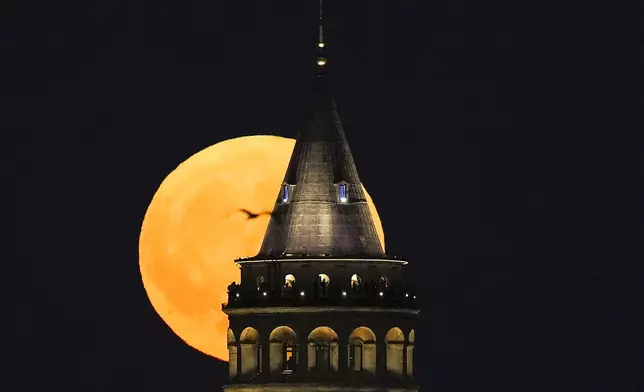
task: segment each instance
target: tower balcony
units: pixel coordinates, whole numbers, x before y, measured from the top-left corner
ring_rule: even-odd
[[[344,288],[328,288],[323,287],[310,289],[299,287],[285,287],[275,290],[268,290],[254,286],[249,289],[243,285],[230,285],[228,295],[228,302],[222,305],[223,310],[264,307],[287,307],[291,308],[302,307],[350,307],[369,308],[374,307],[383,308],[418,310],[418,301],[414,290],[409,287],[404,287],[397,285],[390,287],[374,287],[363,290]]]

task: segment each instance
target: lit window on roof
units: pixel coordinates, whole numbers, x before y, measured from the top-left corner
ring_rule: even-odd
[[[345,183],[340,183],[338,189],[339,195],[339,199],[341,203],[347,203],[348,199],[348,191],[347,184]]]

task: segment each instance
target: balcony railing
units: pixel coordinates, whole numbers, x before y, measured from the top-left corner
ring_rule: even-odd
[[[230,285],[228,295],[228,303],[223,305],[223,309],[231,309],[253,307],[275,307],[324,306],[375,307],[414,309],[418,309],[418,303],[415,292],[410,287],[389,287],[373,288],[369,290],[361,290],[340,288],[336,289],[309,290],[299,287],[285,287],[278,290],[269,291],[261,287],[251,287],[250,291],[239,285]]]

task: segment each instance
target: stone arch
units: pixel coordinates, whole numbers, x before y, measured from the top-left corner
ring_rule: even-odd
[[[349,336],[348,356],[349,360],[349,368],[354,371],[364,371],[373,374],[376,372],[376,335],[370,328],[362,326],[353,330]]]
[[[407,341],[408,341],[406,352],[406,373],[408,377],[414,377],[414,360],[415,338],[415,331],[413,328],[409,333]]]
[[[403,353],[405,338],[401,329],[397,327],[393,327],[387,332],[385,337],[386,355],[386,373],[398,377],[403,377]]]
[[[240,336],[241,366],[241,370],[240,375],[245,376],[251,376],[260,370],[259,368],[261,361],[258,359],[261,358],[259,334],[257,330],[252,327],[247,327],[241,332]]]
[[[338,372],[338,335],[331,327],[321,326],[312,330],[308,337],[308,364],[309,370],[323,373],[328,372]]]
[[[229,353],[229,377],[232,378],[237,375],[238,348],[236,345],[236,341],[235,336],[233,331],[229,328],[227,331],[227,346]]]
[[[270,353],[269,357],[270,367],[270,373],[279,373],[288,374],[294,372],[298,361],[297,350],[297,336],[294,330],[287,326],[281,326],[274,328],[269,337]]]
[[[233,331],[229,328],[227,331],[227,345],[230,346],[235,344],[236,342],[235,336]]]

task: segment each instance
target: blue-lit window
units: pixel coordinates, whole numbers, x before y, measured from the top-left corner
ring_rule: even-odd
[[[283,203],[287,203],[289,201],[290,195],[290,189],[288,184],[284,184],[283,186],[282,193],[282,199]]]
[[[340,183],[339,186],[338,190],[339,192],[339,199],[341,203],[347,203],[348,199],[348,193],[347,184],[343,183]]]

